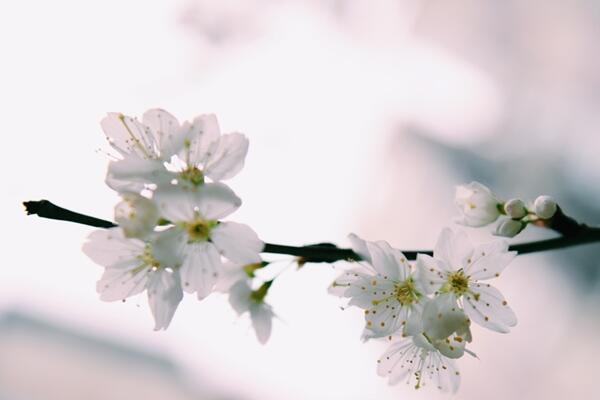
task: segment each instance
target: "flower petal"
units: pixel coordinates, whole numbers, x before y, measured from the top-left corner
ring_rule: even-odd
[[[206,176],[210,177],[214,181],[218,181],[228,179],[233,177],[243,168],[249,145],[248,139],[242,134],[238,133],[232,133],[221,136],[216,147],[209,152],[205,165],[204,171]]]
[[[191,244],[186,247],[186,256],[180,269],[181,280],[184,291],[191,293],[196,292],[199,299],[203,299],[211,293],[218,278],[222,264],[221,259],[216,248],[212,243],[205,242]]]
[[[464,231],[453,232],[450,228],[444,228],[439,237],[434,249],[434,258],[444,261],[449,264],[450,269],[455,270],[462,268],[467,265],[467,260],[470,258],[473,251],[473,247]]]
[[[215,287],[215,291],[226,293],[230,290],[233,285],[242,280],[247,280],[249,277],[245,270],[243,265],[236,263],[229,262],[225,262],[221,267],[221,272]]]
[[[379,376],[385,377],[389,377],[389,384],[393,385],[411,376],[415,365],[409,361],[416,357],[420,350],[414,346],[410,339],[403,339],[395,342],[382,354],[377,363],[377,372]]]
[[[409,267],[406,259],[400,251],[391,247],[386,241],[379,241],[377,242],[367,242],[367,248],[371,256],[371,263],[376,272],[383,277],[396,281],[402,281],[406,279]]]
[[[442,286],[446,279],[446,275],[448,271],[448,264],[442,261],[436,259],[428,255],[422,254],[417,254],[415,281],[419,289],[426,294],[430,294],[435,292]]]
[[[183,135],[180,134],[180,125],[177,119],[172,115],[166,111],[161,109],[150,109],[144,113],[142,120],[143,124],[149,128],[153,136],[159,150],[161,159],[166,161],[170,159],[170,157],[180,151],[183,146]]]
[[[259,342],[264,345],[268,340],[271,334],[272,326],[272,321],[274,314],[271,308],[268,304],[262,302],[254,304],[250,307],[250,315],[255,333]]]
[[[468,323],[466,315],[458,306],[456,297],[450,293],[440,294],[425,305],[423,313],[423,330],[432,341],[444,340],[456,332],[462,332],[468,327]]]
[[[174,185],[161,185],[163,186],[158,186],[153,195],[153,199],[159,208],[160,215],[174,223],[181,222],[191,221],[194,219],[196,206],[195,197],[191,192],[191,190],[184,190],[182,187]]]
[[[135,193],[139,193],[145,188],[145,184],[141,182],[134,182],[127,180],[122,179],[118,179],[109,173],[105,176],[105,182],[109,187],[117,192],[121,193],[126,192]]]
[[[498,240],[492,242],[480,245],[475,248],[469,264],[465,270],[472,280],[482,280],[497,277],[516,256],[518,252],[508,251],[508,243],[504,240]]]
[[[176,269],[181,266],[184,257],[184,253],[187,243],[187,239],[185,233],[180,229],[176,227],[173,227],[166,230],[154,233],[151,238],[151,247],[153,257],[160,262],[162,266]]]
[[[151,267],[147,267],[141,270],[135,270],[139,263],[131,263],[120,268],[107,268],[104,272],[101,278],[96,285],[96,290],[100,295],[100,299],[104,301],[119,301],[135,295],[143,291],[146,287],[148,280],[148,273]]]
[[[239,281],[230,288],[229,295],[229,300],[230,304],[235,311],[240,315],[250,309],[251,301],[252,301],[251,296],[252,291],[247,281],[245,280]]]
[[[164,184],[169,183],[173,178],[173,174],[166,170],[162,161],[151,159],[146,159],[132,155],[118,161],[110,161],[108,169],[106,183],[115,190],[119,190],[119,186],[115,187],[111,186],[112,181],[123,182],[128,182],[141,184],[145,183]]]
[[[433,371],[428,373],[429,377],[435,384],[437,388],[443,392],[449,392],[456,393],[460,385],[461,377],[460,379],[460,374],[456,366],[454,361],[438,353],[431,352],[429,358],[427,365],[433,365],[437,367],[429,369]]]
[[[261,261],[260,253],[264,247],[264,243],[260,240],[254,231],[248,225],[232,222],[222,222],[212,230],[210,236],[211,240],[219,250],[222,255],[231,261],[241,263],[255,263]]]
[[[464,300],[467,304],[465,304],[465,312],[473,321],[486,328],[502,333],[508,333],[511,327],[516,325],[517,319],[513,311],[508,305],[502,294],[494,287],[488,284],[473,284],[469,286],[470,290],[474,293],[471,295],[465,295]]]
[[[185,135],[189,146],[179,153],[180,157],[190,165],[196,166],[205,164],[210,152],[215,148],[220,137],[220,130],[216,116],[211,114],[197,116],[190,125],[187,121],[184,126],[187,130]]]
[[[164,269],[160,269],[155,271],[150,272],[147,286],[148,300],[151,310],[155,320],[155,326],[154,330],[166,329],[169,325],[173,317],[177,307],[183,297],[183,293],[178,273]]]
[[[339,275],[328,289],[328,292],[333,295],[341,297],[352,297],[366,292],[366,289],[373,276],[372,274],[366,274],[364,266],[363,268],[356,268],[346,271]],[[369,306],[371,305],[369,299]],[[359,289],[364,287],[365,289]]]
[[[354,233],[348,234],[348,238],[350,241],[352,250],[359,255],[362,259],[368,263],[371,263],[371,257],[367,247],[367,242]]]
[[[375,306],[365,311],[366,328],[370,330],[372,333],[371,337],[381,337],[388,336],[396,332],[406,323],[408,318],[409,308],[403,306],[396,301],[390,301],[389,299],[379,303]]]
[[[156,158],[156,143],[149,128],[145,126],[133,118],[124,115],[120,113],[109,113],[106,117],[102,119],[101,126],[111,146],[124,156],[132,154],[142,158]]]
[[[238,209],[241,205],[241,199],[226,185],[219,183],[207,183],[197,188],[197,190],[192,192],[195,196],[195,203],[204,219],[216,220],[224,218]]]
[[[105,267],[110,267],[114,265],[129,261],[136,262],[138,256],[143,253],[145,245],[142,240],[131,238],[126,238],[122,230],[118,227],[107,229],[95,230],[88,236],[87,241],[82,248],[83,252],[96,263]]]

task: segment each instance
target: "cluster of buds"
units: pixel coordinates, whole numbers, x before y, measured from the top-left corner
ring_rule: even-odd
[[[378,359],[378,373],[389,378],[390,385],[405,380],[408,384],[414,380],[417,389],[431,382],[442,391],[456,391],[460,382],[460,374],[453,361],[466,354],[475,355],[465,347],[472,341],[471,322],[501,333],[506,333],[517,323],[515,315],[501,293],[486,281],[498,276],[517,254],[509,251],[506,241],[500,240],[473,246],[464,232],[455,232],[447,228],[441,232],[432,256],[419,253],[414,264],[410,263],[401,251],[392,247],[385,241],[372,242],[363,240],[355,235],[350,235],[353,249],[363,259],[341,274],[330,286],[330,294],[349,298],[348,306],[355,306],[364,310],[365,326],[362,335],[364,340],[378,339],[392,342],[391,347]]]
[[[528,205],[521,199],[500,200],[490,189],[478,182],[457,186],[455,197],[455,202],[460,213],[458,223],[472,227],[482,227],[493,223],[500,219],[496,226],[494,234],[498,236],[513,237],[523,231],[528,224],[540,221],[548,221],[557,213],[558,205],[552,197],[544,195],[538,196],[535,201]],[[501,218],[503,216],[508,218]]]
[[[114,208],[118,227],[93,232],[83,247],[84,252],[95,262],[106,268],[96,286],[102,300],[117,301],[146,291],[156,330],[167,328],[185,292],[195,294],[199,300],[216,291],[226,292],[234,309],[240,313],[249,312],[259,340],[264,343],[269,337],[273,312],[264,300],[271,282],[258,283],[253,272],[267,265],[259,257],[264,244],[248,225],[223,220],[241,206],[241,199],[222,181],[233,177],[242,169],[248,149],[248,139],[240,133],[221,134],[215,115],[200,115],[190,122],[181,123],[165,110],[151,109],[144,114],[141,121],[118,113],[111,113],[102,120],[101,124],[110,145],[118,153],[109,164],[106,183],[120,194],[122,201]]]

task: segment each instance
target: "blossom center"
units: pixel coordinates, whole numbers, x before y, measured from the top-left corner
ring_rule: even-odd
[[[148,267],[150,267],[154,270],[160,269],[161,265],[160,263],[152,254],[150,245],[146,245],[142,254],[139,255],[138,258],[140,261],[140,265],[132,270],[131,271],[132,275],[134,275]]]
[[[195,166],[189,166],[179,173],[179,177],[183,180],[189,182],[195,186],[198,186],[204,183],[204,175],[202,171]]]
[[[468,291],[469,278],[462,270],[458,270],[448,274],[449,291],[453,292],[457,297],[461,296]]]
[[[417,294],[412,277],[409,278],[401,282],[394,285],[394,296],[403,306],[411,304],[417,300]]]
[[[208,240],[210,236],[210,232],[213,227],[217,225],[217,221],[209,220],[205,220],[198,216],[193,220],[189,222],[185,223],[185,229],[188,235],[189,242],[200,242]]]

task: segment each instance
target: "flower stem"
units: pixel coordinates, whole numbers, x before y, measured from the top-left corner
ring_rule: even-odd
[[[512,245],[510,250],[523,254],[560,249],[590,243],[600,242],[600,228],[592,227],[582,224],[567,216],[559,208],[553,218],[542,225],[561,233],[561,237]],[[264,253],[282,254],[296,256],[300,265],[309,262],[325,262],[329,263],[341,260],[361,260],[360,256],[350,249],[338,247],[330,243],[324,243],[302,246],[291,246],[269,243],[265,243]],[[71,211],[56,205],[47,200],[23,202],[28,215],[34,214],[44,218],[73,222],[95,227],[106,228],[117,227],[115,223]],[[432,250],[402,250],[403,254],[410,260],[416,259],[417,254],[425,254],[432,255]]]

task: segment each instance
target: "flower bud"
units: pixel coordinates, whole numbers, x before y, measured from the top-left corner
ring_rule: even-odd
[[[534,211],[537,216],[542,219],[549,219],[553,217],[557,210],[557,205],[555,201],[551,196],[542,195],[537,197],[534,203]]]
[[[487,225],[495,221],[500,214],[498,207],[501,203],[493,193],[485,186],[477,182],[472,182],[466,185],[461,185],[456,188],[455,201],[461,215],[461,217],[458,222],[465,225],[473,227],[479,227]]]
[[[159,213],[157,207],[153,201],[138,194],[132,193],[121,193],[123,200],[115,206],[115,219],[124,232],[125,236],[130,237],[143,238],[153,231],[159,219]]]
[[[498,236],[507,237],[511,238],[515,236],[522,231],[526,227],[526,223],[519,220],[509,219],[505,219],[500,222],[496,228],[495,235]]]
[[[512,199],[507,201],[504,205],[504,210],[507,216],[513,219],[519,219],[524,217],[527,215],[527,211],[525,205],[523,201],[519,199]]]

